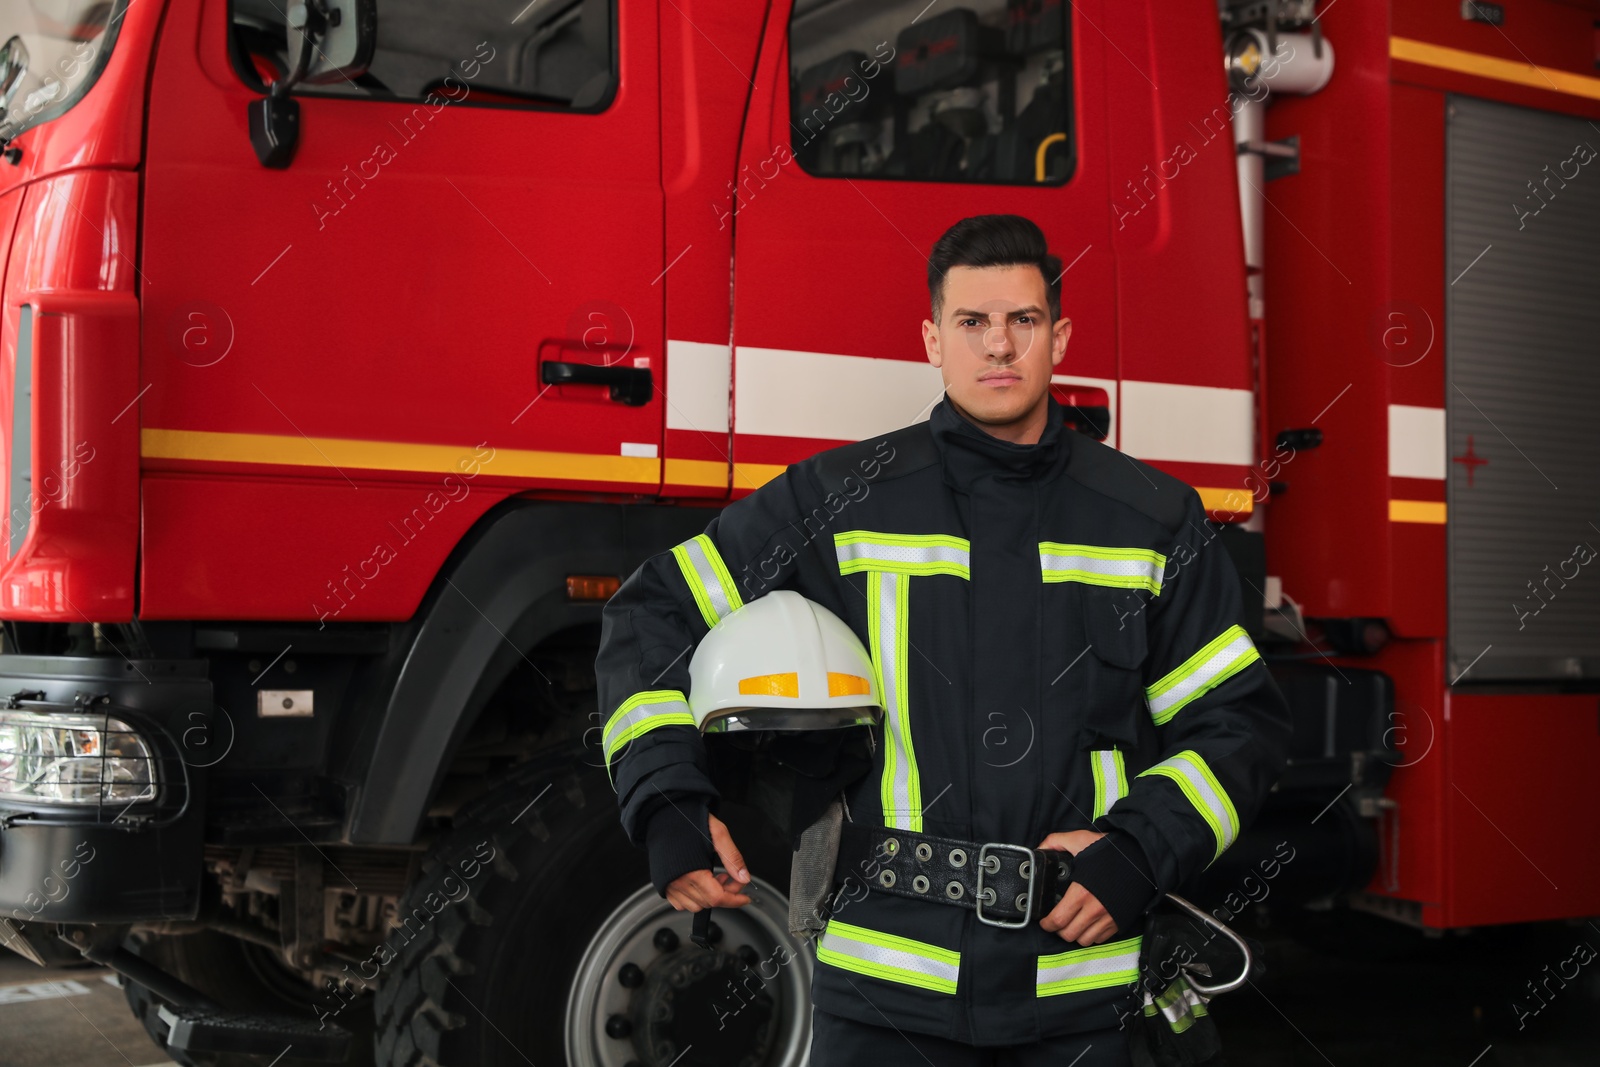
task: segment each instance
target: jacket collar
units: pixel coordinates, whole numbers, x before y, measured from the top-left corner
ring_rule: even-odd
[[[963,492],[979,479],[988,476],[1022,480],[1042,476],[1066,461],[1070,453],[1070,435],[1064,430],[1064,408],[1052,397],[1047,398],[1047,421],[1038,443],[1030,445],[1015,444],[998,439],[976,426],[956,411],[947,395],[935,405],[930,414],[930,427],[941,456],[946,482]]]

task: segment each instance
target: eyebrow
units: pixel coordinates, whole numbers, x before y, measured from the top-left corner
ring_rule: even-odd
[[[990,315],[975,310],[960,308],[953,311],[950,317],[957,319],[971,317],[987,321]],[[1025,314],[1044,315],[1043,309],[1036,306],[1029,306],[1012,311],[1007,314],[1008,319]]]

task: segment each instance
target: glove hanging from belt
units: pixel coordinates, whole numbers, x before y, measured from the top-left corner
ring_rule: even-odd
[[[995,842],[973,842],[884,827],[872,827],[846,823],[843,828],[835,881],[858,878],[874,891],[975,910],[980,921],[993,926],[1015,928],[1027,926],[1049,913],[1071,884],[1073,858],[1069,853]]]

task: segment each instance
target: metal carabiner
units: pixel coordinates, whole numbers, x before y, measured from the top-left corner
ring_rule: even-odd
[[[1253,960],[1248,944],[1227,926],[1181,896],[1169,892],[1164,895],[1189,914],[1215,929],[1229,939],[1239,949],[1244,959],[1244,966],[1239,975],[1230,981],[1211,985],[1200,982],[1188,969],[1184,968],[1185,977],[1191,988],[1200,995],[1210,997],[1235,990],[1245,984],[1249,976]]]

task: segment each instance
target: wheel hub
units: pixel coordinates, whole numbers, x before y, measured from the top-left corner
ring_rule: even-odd
[[[739,910],[718,910],[710,932],[712,948],[703,950],[688,940],[691,915],[673,911],[647,886],[623,903],[600,927],[579,964],[567,1012],[566,1040],[569,1062],[617,1067],[799,1067],[804,1063],[810,1040],[810,955],[787,934],[787,901],[770,886],[757,880],[748,891],[752,903]]]

